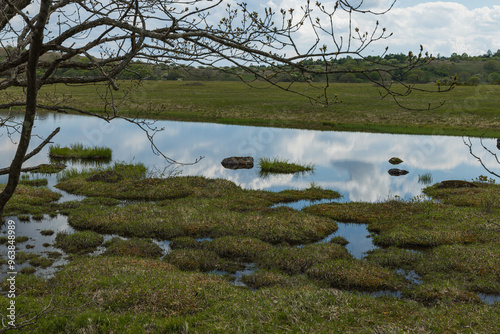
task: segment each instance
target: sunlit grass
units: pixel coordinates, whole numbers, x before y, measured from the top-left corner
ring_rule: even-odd
[[[312,172],[314,169],[314,165],[310,164],[304,165],[293,163],[288,162],[288,160],[279,158],[260,158],[258,162],[261,174],[292,174],[302,172]]]
[[[49,157],[53,158],[64,159],[103,159],[110,160],[112,157],[112,152],[111,148],[95,146],[97,147],[89,147],[82,144],[76,143],[78,144],[73,144],[68,147],[62,147],[58,145],[54,145],[49,147]]]

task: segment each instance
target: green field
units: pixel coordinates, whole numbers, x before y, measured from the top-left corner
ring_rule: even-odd
[[[447,93],[423,93],[416,91],[399,101],[406,107],[419,110],[411,110],[399,107],[391,97],[380,98],[380,89],[370,84],[332,84],[327,91],[330,97],[337,96],[337,103],[326,107],[312,103],[306,97],[260,83],[256,83],[254,89],[241,82],[215,82],[153,81],[145,81],[131,92],[131,81],[121,83],[121,90],[113,94],[120,114],[124,115],[173,120],[223,123],[325,130],[378,132],[391,133],[481,136],[484,132],[487,136],[496,137],[500,128],[500,114],[497,109],[500,104],[500,85],[459,86]],[[53,93],[71,98],[63,104],[101,113],[105,112],[105,103],[100,97],[104,92],[103,86],[58,86],[54,88],[43,88],[40,95],[40,103],[47,103],[53,100]],[[314,98],[323,93],[322,88],[316,88],[305,83],[295,83],[292,87],[296,92]],[[421,85],[416,87],[437,91],[436,85]],[[443,102],[443,106],[437,109],[427,110],[428,106],[438,106]]]

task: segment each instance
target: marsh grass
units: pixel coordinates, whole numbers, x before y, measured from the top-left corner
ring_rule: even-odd
[[[340,259],[323,262],[318,264],[307,271],[308,276],[325,283],[334,288],[353,289],[357,289],[365,291],[390,290],[398,290],[405,286],[404,279],[396,274],[392,271],[377,265],[362,260],[352,259]]]
[[[290,275],[295,274],[304,273],[310,268],[320,263],[336,259],[346,259],[351,257],[343,246],[335,244],[322,243],[324,244],[312,244],[301,247],[279,247],[279,246],[268,249],[259,254],[258,263],[261,266],[268,269],[278,269]]]
[[[278,158],[271,159],[269,158],[260,158],[258,164],[260,169],[259,173],[263,176],[270,174],[290,174],[310,172],[314,172],[314,165],[310,164],[306,165],[302,165],[295,163],[291,163],[287,161],[289,160]]]
[[[200,243],[200,247],[214,252],[222,257],[233,259],[244,262],[254,262],[261,253],[273,247],[271,244],[264,242],[259,239],[242,236],[223,236],[225,237],[216,238],[210,241],[205,241]]]
[[[158,332],[185,332],[187,327],[193,333],[233,332],[281,333],[285,331],[317,333],[338,332],[443,332],[464,332],[464,328],[474,322],[474,331],[492,334],[497,330],[500,308],[478,303],[459,302],[435,303],[432,308],[413,301],[390,298],[374,298],[365,294],[357,294],[318,286],[304,276],[289,276],[274,271],[256,272],[261,278],[248,278],[263,286],[256,290],[244,289],[230,285],[224,277],[198,272],[177,270],[174,266],[164,261],[116,256],[76,257],[48,282],[33,275],[19,275],[16,280],[16,288],[19,294],[15,304],[21,309],[36,312],[50,301],[57,306],[57,311],[40,318],[35,324],[24,329],[27,333],[47,334],[57,332],[118,332],[123,333]],[[0,300],[0,307],[7,307],[9,300],[3,296]],[[30,317],[32,313],[23,313],[18,316],[20,321]],[[4,282],[2,286],[5,290],[9,286]]]
[[[149,239],[131,239],[125,240],[115,237],[110,240],[104,243],[106,250],[103,255],[125,256],[129,256],[145,258],[159,258],[163,253],[161,247],[156,244]]]
[[[313,286],[313,283],[302,275],[295,275],[291,276],[278,271],[259,270],[251,275],[243,276],[242,281],[250,287],[256,289],[266,288],[273,287],[279,287],[296,288],[308,286]]]
[[[46,268],[50,266],[54,263],[54,260],[46,257],[41,256],[37,256],[29,260],[29,264],[34,267],[37,267]]]
[[[463,332],[473,321],[476,332],[496,332],[500,315],[498,306],[485,305],[478,297],[478,293],[499,294],[500,251],[497,226],[487,222],[500,220],[496,200],[484,211],[484,199],[495,197],[496,185],[487,184],[468,189],[437,189],[436,193],[447,202],[389,200],[381,203],[332,203],[315,205],[300,211],[284,207],[275,208],[274,204],[302,198],[339,195],[313,186],[309,189],[274,193],[241,189],[232,182],[195,177],[175,177],[166,181],[143,177],[135,172],[128,174],[126,166],[120,173],[124,177],[114,183],[101,180],[85,180],[103,170],[73,174],[62,182],[72,181],[75,193],[86,188],[91,197],[79,202],[64,203],[56,206],[67,213],[70,224],[77,228],[132,237],[126,241],[117,238],[106,243],[109,253],[95,257],[75,256],[49,281],[42,280],[33,275],[19,275],[16,279],[16,306],[34,312],[50,300],[61,310],[42,318],[26,332],[39,333],[68,332],[181,332],[187,329],[192,332],[331,332],[333,327],[338,332]],[[364,259],[353,259],[343,246],[333,243],[315,243],[338,229],[334,220],[367,224],[377,243],[388,247],[374,250]],[[114,194],[127,183],[146,182],[152,190],[161,192],[162,199],[155,201],[123,202]],[[229,281],[230,274],[243,269],[248,262],[253,262],[258,270],[242,279],[251,289],[232,286]],[[159,260],[150,240],[135,243],[138,237],[171,240],[171,252]],[[403,299],[358,294],[353,291],[401,291]],[[97,233],[84,237],[87,232],[75,232],[74,249],[82,249]],[[36,254],[17,252],[17,261],[44,261]],[[413,272],[420,278],[417,282],[407,279],[405,272]],[[2,296],[0,307],[7,307],[9,300]],[[223,271],[227,275],[215,275],[212,270]],[[409,251],[405,247],[416,247],[419,251]]]
[[[31,275],[29,274],[34,274],[36,272],[36,268],[35,268],[31,266],[27,267],[23,267],[19,272],[22,274]]]
[[[40,187],[49,185],[48,184],[48,180],[45,178],[37,178],[31,179],[29,174],[23,174],[20,179],[19,182],[19,184],[35,187]]]
[[[99,246],[103,243],[104,238],[99,234],[95,232],[91,231],[83,231],[79,232],[76,232],[72,234],[68,234],[64,232],[57,233],[54,246],[60,248],[66,252],[75,254],[88,253],[93,251]]]
[[[62,147],[58,145],[53,145],[49,147],[49,157],[53,158],[62,159],[85,159],[106,160],[110,161],[112,157],[112,149],[105,147],[94,146],[96,147],[85,146],[82,144],[72,144],[68,147]]]
[[[223,261],[215,252],[198,249],[174,249],[164,257],[163,261],[167,262],[173,265],[182,270],[189,271],[201,271],[205,272],[214,270],[221,269],[223,265]]]
[[[30,215],[49,213],[53,213],[57,210],[52,203],[56,201],[63,195],[52,191],[45,187],[37,187],[21,184],[17,187],[13,196],[6,205],[3,214],[7,216],[12,215],[17,215],[20,220],[30,220]],[[0,185],[0,189],[4,189],[4,185]]]

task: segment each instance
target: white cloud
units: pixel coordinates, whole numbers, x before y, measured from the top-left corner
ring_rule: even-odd
[[[421,43],[427,51],[434,54],[441,53],[446,56],[454,52],[461,54],[465,52],[472,55],[479,55],[484,53],[489,49],[494,51],[500,47],[500,6],[485,7],[470,9],[463,5],[455,2],[429,2],[406,8],[395,8],[380,19],[381,23],[387,27],[394,35],[387,42],[390,47],[390,52],[404,52],[417,49]]]
[[[471,55],[482,55],[489,49],[495,51],[500,48],[500,6],[494,5],[472,8],[458,2],[446,1],[427,1],[408,7],[402,7],[409,4],[403,1],[397,1],[394,7],[387,13],[383,15],[374,15],[366,13],[356,13],[352,15],[352,28],[358,27],[361,32],[371,33],[376,25],[376,21],[380,22],[379,33],[383,26],[394,35],[388,39],[375,42],[365,51],[369,54],[381,54],[388,45],[390,53],[406,53],[411,50],[418,51],[420,45],[434,55],[438,53],[447,56],[454,52],[461,54],[465,52]],[[348,36],[349,18],[347,14],[339,11],[333,20],[337,41],[342,37],[345,47]],[[304,51],[314,42],[314,33],[310,26],[304,26],[296,37],[298,42]],[[294,8],[296,13],[301,12],[300,7],[304,5],[304,1],[292,0],[286,1],[270,1],[265,4],[276,10],[280,8]],[[365,0],[361,9],[369,9],[375,12],[383,11],[391,6],[393,0]],[[328,18],[315,8],[312,13],[313,18],[319,17],[326,28],[328,24]],[[330,49],[334,46],[332,39],[323,34],[320,46],[324,44],[328,45]],[[335,2],[323,2],[326,8],[330,10]]]

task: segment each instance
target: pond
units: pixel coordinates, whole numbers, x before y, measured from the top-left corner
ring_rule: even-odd
[[[154,126],[165,130],[155,135],[155,143],[165,155],[180,162],[190,163],[203,156],[201,161],[193,165],[178,167],[182,175],[202,175],[212,178],[224,178],[232,181],[244,188],[277,191],[290,188],[305,189],[313,183],[324,188],[336,190],[343,195],[343,201],[357,201],[376,202],[397,196],[407,199],[419,195],[426,182],[436,183],[448,179],[470,180],[487,173],[469,153],[461,137],[401,135],[344,132],[328,132],[304,130],[165,121],[157,121]],[[85,116],[54,114],[44,114],[38,117],[35,133],[44,137],[59,125],[62,131],[52,140],[56,144],[67,146],[74,143],[111,147],[114,161],[141,162],[160,173],[165,166],[163,158],[153,154],[147,137],[143,131],[133,124],[120,120],[107,123],[101,120]],[[295,163],[314,164],[314,172],[308,174],[259,176],[258,168],[246,170],[230,170],[223,167],[220,161],[229,156],[253,156],[256,162],[263,157],[273,158],[278,157]],[[14,154],[14,145],[3,134],[0,154],[3,168]],[[41,153],[27,162],[24,166],[32,166],[48,162],[47,146]],[[392,167],[410,171],[406,176],[391,176],[388,172]],[[394,167],[388,161],[392,157],[401,158],[404,162]],[[497,165],[492,156],[484,156],[490,166]],[[482,151],[478,140],[472,140],[478,151]],[[41,140],[35,136],[32,147],[36,146]],[[484,140],[494,147],[496,140]],[[0,176],[0,183],[6,182],[6,176]]]
[[[400,135],[346,132],[328,132],[305,130],[167,121],[156,121],[153,127],[165,129],[155,135],[155,143],[165,155],[180,162],[190,163],[203,156],[198,163],[179,167],[175,172],[185,175],[201,175],[211,178],[222,178],[230,180],[244,188],[277,191],[285,189],[304,189],[313,184],[340,192],[343,196],[340,201],[354,201],[377,202],[397,197],[408,199],[421,195],[423,187],[448,179],[472,180],[487,173],[469,153],[461,137]],[[160,175],[167,166],[162,157],[153,154],[146,134],[135,125],[121,120],[108,123],[95,118],[75,115],[43,114],[38,117],[34,134],[44,137],[58,127],[62,129],[52,141],[64,147],[76,143],[94,146],[105,146],[113,149],[113,161],[141,162]],[[223,167],[220,161],[229,156],[252,156],[257,162],[259,158],[281,158],[292,162],[315,165],[314,172],[294,175],[271,175],[262,177],[259,173],[257,164],[253,169],[230,170]],[[40,230],[50,228],[56,232],[72,230],[64,216],[50,218],[46,216],[42,221],[25,223],[23,228],[19,230],[30,238],[28,242],[38,252],[55,251],[50,245],[54,237],[41,237]],[[365,252],[375,248],[365,225],[355,224],[339,224],[339,229],[333,236],[344,236],[349,242],[347,249],[355,258],[362,258]],[[1,168],[6,166],[14,154],[15,145],[3,134],[0,148]],[[47,146],[42,152],[27,162],[25,167],[49,162]],[[392,176],[387,171],[392,168],[408,170],[408,175]],[[394,156],[404,161],[395,167],[387,161]],[[291,205],[297,210],[312,203],[302,201]],[[54,191],[62,192],[53,188],[57,181],[55,176],[49,176],[49,185]],[[494,158],[486,154],[483,159],[491,166],[495,166]],[[80,198],[63,192],[62,201]],[[54,272],[49,268],[36,274],[49,276]],[[34,136],[32,148],[36,147],[42,140]],[[481,152],[479,140],[473,139],[474,147]],[[484,142],[495,148],[496,140],[489,139]],[[158,241],[167,252],[169,242]],[[68,163],[69,167],[82,168],[86,166]],[[7,176],[0,176],[0,184],[7,181]],[[64,258],[54,263],[64,264]]]

